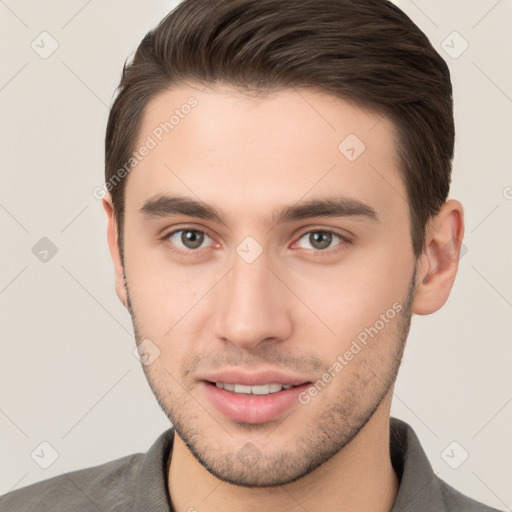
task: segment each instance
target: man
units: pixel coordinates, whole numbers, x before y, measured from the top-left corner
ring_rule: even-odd
[[[220,510],[485,511],[493,510],[464,496],[436,477],[411,427],[390,417],[392,393],[413,314],[427,315],[444,306],[453,285],[464,228],[462,205],[448,196],[454,139],[451,86],[448,68],[421,31],[398,8],[382,0],[185,0],[145,37],[124,74],[107,125],[105,200],[109,245],[115,268],[117,294],[130,312],[145,374],[173,428],[162,434],[146,455],[138,454],[41,482],[11,493],[0,501],[2,511],[52,510],[215,511]]]

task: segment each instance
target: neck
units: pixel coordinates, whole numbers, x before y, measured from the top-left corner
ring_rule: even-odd
[[[391,464],[389,445],[389,413],[391,396],[387,396],[370,420],[354,439],[337,454],[313,471],[299,480],[282,486],[269,488],[249,488],[233,485],[217,479],[198,462],[180,438],[175,436],[172,453],[168,465],[168,482],[172,505],[175,512],[186,512],[192,510],[203,512],[212,512],[220,510],[255,511],[261,512],[279,510],[286,512],[306,510],[328,512],[332,511],[357,510],[361,512],[390,512],[398,490],[399,482]]]

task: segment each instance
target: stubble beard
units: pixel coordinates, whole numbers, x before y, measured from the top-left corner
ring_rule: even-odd
[[[302,436],[290,446],[283,447],[278,453],[266,454],[249,441],[241,448],[230,451],[228,434],[226,443],[222,450],[209,438],[207,429],[203,428],[197,414],[187,412],[199,406],[190,398],[187,407],[184,406],[182,388],[180,398],[176,399],[163,382],[152,374],[150,367],[142,367],[158,403],[174,427],[175,431],[199,463],[216,478],[234,485],[256,488],[263,487],[276,487],[293,482],[307,475],[345,448],[359,433],[371,419],[395,383],[410,328],[415,287],[415,270],[400,312],[394,320],[394,332],[385,339],[375,339],[370,343],[385,343],[392,352],[387,354],[388,358],[386,367],[382,368],[382,354],[374,354],[373,361],[371,355],[366,354],[367,346],[356,357],[359,362],[359,368],[354,374],[357,378],[350,381],[338,394],[338,399],[327,406],[312,418]],[[143,340],[128,294],[128,309],[131,315],[137,344]],[[251,431],[268,428],[265,424],[237,424],[250,435]]]

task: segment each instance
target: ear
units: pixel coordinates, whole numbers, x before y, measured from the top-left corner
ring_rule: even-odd
[[[102,201],[104,209],[107,215],[107,222],[108,220],[107,231],[108,243],[111,256],[114,265],[115,275],[115,283],[116,293],[123,304],[128,310],[128,298],[124,274],[125,272],[122,261],[121,254],[118,242],[117,222],[112,201],[110,194],[107,194]]]
[[[441,308],[447,301],[457,273],[461,246],[464,233],[464,212],[461,203],[452,199],[445,203],[436,217],[431,220],[426,231],[425,249],[418,261],[418,280],[416,284],[416,292],[413,304],[413,313],[421,315],[431,314]]]

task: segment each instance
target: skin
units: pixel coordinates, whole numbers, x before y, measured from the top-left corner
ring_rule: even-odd
[[[124,231],[124,267],[119,248],[115,215],[109,195],[103,201],[108,218],[108,241],[115,268],[117,294],[132,316],[137,342],[148,338],[161,352],[144,370],[157,399],[178,432],[168,464],[168,484],[174,510],[310,510],[390,511],[399,485],[389,457],[389,418],[393,387],[413,314],[428,315],[445,304],[457,273],[459,247],[464,234],[463,209],[458,201],[448,200],[427,228],[425,252],[416,260],[411,244],[408,206],[396,156],[393,125],[386,118],[320,91],[285,89],[256,98],[240,93],[226,84],[200,90],[186,85],[158,95],[147,106],[139,137],[141,143],[173,111],[193,96],[199,104],[132,170],[127,178]],[[258,424],[236,422],[222,415],[209,400],[200,378],[208,371],[237,367],[243,370],[278,369],[315,383],[362,332],[398,303],[402,309],[307,405],[298,402],[274,420]],[[376,210],[378,222],[363,216],[312,217],[281,224],[272,223],[271,211],[306,200],[343,195],[363,202]],[[172,194],[199,200],[222,212],[227,225],[182,214],[148,219],[139,211],[144,203],[159,194]],[[337,148],[353,132],[367,147],[352,163]],[[247,236],[253,237],[264,251],[249,264],[235,250]],[[177,228],[199,230],[206,234],[198,248],[189,247],[180,235],[163,238]],[[320,232],[334,233],[324,248],[309,235]],[[249,459],[241,455],[252,449]],[[188,254],[175,253],[173,247]]]

